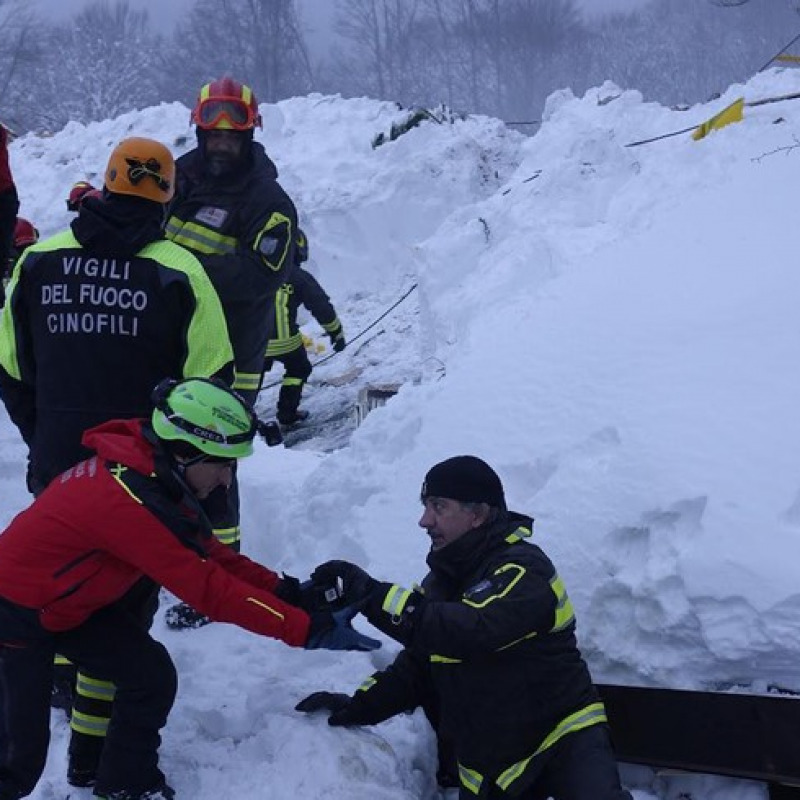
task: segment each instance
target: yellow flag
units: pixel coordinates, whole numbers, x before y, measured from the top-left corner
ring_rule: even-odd
[[[720,129],[731,123],[738,122],[743,119],[744,103],[744,98],[739,98],[720,112],[696,128],[691,137],[696,141],[701,139],[708,135],[711,131]]]

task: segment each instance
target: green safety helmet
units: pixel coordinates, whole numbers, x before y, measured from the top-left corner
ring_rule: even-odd
[[[221,382],[213,379],[199,378],[190,378],[180,381],[169,379],[162,381],[153,392],[152,428],[161,440],[186,442],[202,453],[213,457],[237,459],[253,454],[253,440],[258,428],[258,419],[240,396]]]

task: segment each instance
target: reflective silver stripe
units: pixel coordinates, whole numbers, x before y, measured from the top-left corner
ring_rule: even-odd
[[[297,333],[285,339],[279,338],[269,340],[266,352],[266,357],[272,357],[285,354],[293,351],[304,345],[303,344],[302,334],[298,331]]]
[[[70,726],[72,730],[89,736],[104,737],[107,732],[110,720],[106,718],[89,715],[84,714],[73,709],[70,722]]]
[[[463,787],[477,796],[480,792],[483,781],[483,776],[478,772],[465,767],[459,763],[458,765],[459,775],[459,779]]]
[[[261,373],[241,373],[236,371],[233,389],[250,390],[257,390],[259,387],[261,379]]]
[[[607,721],[604,705],[601,701],[590,705],[570,715],[561,721],[556,727],[544,740],[535,753],[505,770],[498,778],[496,784],[506,792],[513,782],[522,775],[530,762],[538,755],[548,749],[567,734]]]
[[[212,531],[215,538],[225,545],[231,545],[239,541],[241,537],[240,529],[237,525],[236,527],[226,528],[217,528]]]
[[[96,679],[86,676],[82,672],[77,672],[76,687],[77,694],[86,697],[110,702],[114,699],[116,690],[114,684],[108,681]]]
[[[393,585],[386,594],[382,606],[383,610],[393,616],[400,616],[407,602],[411,595],[411,591],[397,585]]]
[[[564,584],[561,578],[556,573],[550,582],[551,588],[557,599],[557,604],[555,614],[555,620],[551,632],[555,632],[563,630],[573,624],[575,617],[573,607],[566,592]]]
[[[362,684],[358,687],[357,691],[368,691],[372,686],[376,685],[377,682],[374,677],[370,676],[362,682]]]
[[[176,217],[171,217],[167,223],[165,230],[167,238],[191,250],[205,254],[231,254],[235,252],[237,243],[236,238],[219,234],[195,222],[184,222]]]

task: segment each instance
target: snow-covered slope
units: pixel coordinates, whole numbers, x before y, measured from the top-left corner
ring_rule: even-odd
[[[488,459],[504,478],[511,506],[537,516],[537,539],[555,560],[577,608],[579,638],[596,678],[689,687],[778,684],[800,690],[797,561],[800,537],[799,382],[793,370],[800,343],[794,188],[800,180],[800,105],[796,101],[748,107],[743,120],[695,143],[687,133],[635,148],[626,144],[700,123],[742,94],[749,101],[800,91],[800,72],[770,70],[708,105],[674,112],[607,84],[578,99],[566,90],[551,97],[542,130],[529,140],[481,117],[444,125],[426,123],[374,151],[369,142],[405,114],[391,103],[312,96],[263,107],[266,129],[258,134],[277,164],[311,241],[312,268],[331,294],[351,340],[415,283],[418,289],[359,341],[315,371],[305,404],[320,417],[348,407],[366,385],[401,383],[399,392],[352,433],[346,447],[330,433],[296,448],[261,450],[241,467],[245,550],[256,558],[300,577],[329,556],[356,560],[380,578],[409,582],[422,577],[427,540],[417,528],[419,483],[428,467],[445,456],[470,452]],[[181,677],[180,696],[164,735],[163,765],[182,798],[434,798],[431,736],[419,714],[363,731],[340,731],[292,712],[293,703],[315,688],[350,690],[397,651],[390,641],[376,654],[305,653],[220,625],[178,636],[157,621],[154,631],[175,655]],[[192,145],[188,109],[174,103],[87,127],[73,124],[49,140],[26,137],[11,147],[24,213],[48,235],[69,222],[63,201],[74,180],[97,177],[113,144],[128,134],[155,136],[182,153]],[[638,800],[690,792],[694,800],[755,800],[766,796],[762,787],[718,779],[653,777],[647,769],[625,772]],[[0,522],[25,506],[23,449],[5,415],[0,418]],[[50,763],[35,799],[63,796],[66,726],[56,715]],[[261,410],[270,411],[276,390],[263,393]]]

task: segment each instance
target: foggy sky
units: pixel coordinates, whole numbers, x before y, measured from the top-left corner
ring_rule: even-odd
[[[312,49],[324,49],[331,33],[333,13],[335,6],[335,0],[298,0],[298,5],[304,18],[311,28],[308,37]],[[133,8],[144,8],[150,12],[151,21],[157,20],[167,27],[173,24],[195,0],[129,0]],[[638,8],[646,4],[649,0],[576,0],[578,4],[586,14],[595,14],[607,11],[628,10]],[[48,18],[62,18],[67,17],[86,4],[91,0],[32,0]]]

